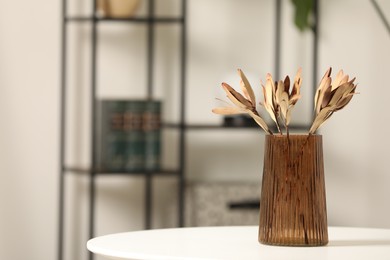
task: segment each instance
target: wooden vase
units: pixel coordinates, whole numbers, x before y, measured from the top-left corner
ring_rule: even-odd
[[[321,246],[328,244],[326,200],[324,172],[322,135],[266,135],[263,176],[260,204],[259,242],[263,244],[273,245],[294,246]]]

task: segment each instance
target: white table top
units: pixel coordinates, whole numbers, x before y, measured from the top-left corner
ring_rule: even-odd
[[[106,256],[111,259],[172,260],[228,259],[241,260],[254,259],[258,260],[267,259],[294,259],[298,260],[313,259],[320,260],[325,259],[368,260],[390,259],[390,229],[349,228],[343,227],[329,227],[329,245],[322,247],[286,247],[262,245],[257,241],[258,231],[258,226],[243,226],[241,227],[218,227],[184,228],[152,230],[121,233],[98,237],[88,241],[87,248],[94,253]]]

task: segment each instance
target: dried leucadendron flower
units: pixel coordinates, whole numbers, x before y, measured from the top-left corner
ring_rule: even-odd
[[[284,81],[274,82],[271,74],[267,74],[265,86],[262,86],[263,89],[264,101],[263,105],[270,116],[275,123],[279,132],[282,133],[279,122],[279,118],[281,119],[288,133],[288,126],[291,120],[291,112],[294,106],[300,98],[301,76],[301,69],[299,69],[295,77],[291,92],[290,91],[290,79],[287,75]]]
[[[251,86],[249,82],[243,72],[238,68],[238,73],[240,77],[240,85],[244,96],[238,92],[234,90],[231,86],[226,83],[222,83],[222,86],[231,102],[237,106],[235,107],[222,107],[214,108],[212,111],[217,114],[229,115],[236,114],[243,114],[247,113],[252,117],[261,128],[269,134],[273,134],[268,127],[268,126],[264,120],[259,114],[256,109],[256,102],[255,95]]]
[[[266,77],[266,82],[265,87],[263,84],[262,86],[264,101],[264,102],[259,104],[263,105],[266,110],[270,116],[271,118],[276,124],[278,131],[281,132],[280,126],[278,121],[279,115],[279,106],[276,100],[276,85],[273,79],[272,80],[272,75],[268,73]]]
[[[308,134],[314,134],[323,123],[335,112],[345,107],[350,101],[355,93],[356,84],[354,84],[355,78],[349,81],[349,77],[341,69],[333,82],[330,77],[331,71],[330,67],[323,77],[316,92],[315,99],[314,98],[316,115]],[[301,77],[301,69],[298,69],[295,79],[290,91],[290,79],[287,75],[284,80],[274,81],[271,74],[267,74],[266,79],[266,84],[262,85],[264,100],[262,105],[275,123],[280,134],[282,133],[279,121],[280,119],[286,129],[287,135],[289,132],[288,127],[291,120],[291,112],[300,97],[300,90],[302,82]],[[220,107],[213,109],[213,113],[227,115],[248,113],[268,134],[273,134],[264,120],[257,111],[256,106],[256,99],[252,87],[243,72],[239,68],[240,84],[244,96],[236,91],[226,83],[221,84],[228,97],[235,106],[224,107]]]
[[[335,112],[345,107],[351,100],[355,93],[356,84],[354,84],[355,78],[350,81],[348,75],[344,74],[343,70],[340,70],[336,76],[333,82],[330,77],[331,73],[331,67],[326,72],[322,79],[316,92],[315,99],[314,98],[315,106],[315,110],[316,114],[312,125],[309,131],[309,134],[314,134],[321,125]]]

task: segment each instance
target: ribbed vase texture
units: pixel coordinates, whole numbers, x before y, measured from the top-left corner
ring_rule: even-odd
[[[322,140],[322,135],[266,135],[263,176],[260,205],[259,242],[265,244],[274,245],[297,246],[319,246],[328,244],[327,219]]]

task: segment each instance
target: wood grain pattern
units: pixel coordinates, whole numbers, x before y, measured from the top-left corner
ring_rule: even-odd
[[[260,206],[259,242],[264,244],[294,246],[319,246],[328,244],[327,219],[322,140],[322,135],[266,135],[263,176]]]

